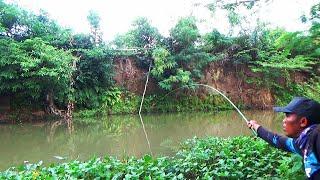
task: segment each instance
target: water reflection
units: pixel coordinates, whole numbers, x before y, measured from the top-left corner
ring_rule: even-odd
[[[94,156],[112,155],[120,157],[127,156],[142,156],[143,154],[150,153],[146,139],[138,116],[132,115],[120,116],[104,117],[94,120],[98,123],[89,124],[75,123],[75,130],[71,135],[66,131],[67,127],[65,124],[56,122],[37,124],[13,125],[5,125],[0,126],[1,155],[0,160],[0,169],[2,170],[14,165],[15,166],[20,164],[25,160],[32,162],[37,162],[42,160],[47,164],[54,162],[61,162],[73,159],[85,160]],[[147,133],[149,138],[152,151],[156,156],[163,155],[172,155],[183,140],[196,136],[201,137],[210,136],[229,137],[241,135],[251,135],[252,133],[236,111],[227,111],[217,113],[191,113],[169,114],[161,114],[143,115],[143,119]],[[244,113],[248,119],[255,119],[265,126],[275,131],[279,132],[281,128],[282,115],[277,115],[270,111],[245,111]],[[63,157],[67,159],[58,158],[56,157]]]

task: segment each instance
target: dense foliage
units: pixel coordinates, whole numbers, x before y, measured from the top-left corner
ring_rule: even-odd
[[[0,0],[0,25],[1,29],[0,36],[1,72],[0,79],[1,83],[0,88],[0,94],[9,95],[18,108],[22,107],[27,108],[32,107],[32,104],[39,104],[42,110],[49,103],[45,101],[48,93],[52,94],[55,102],[64,107],[69,98],[75,99],[79,108],[83,107],[88,108],[97,107],[101,101],[100,95],[113,86],[112,71],[113,73],[112,56],[106,47],[102,46],[101,41],[101,34],[99,34],[99,16],[93,12],[89,12],[88,19],[92,27],[92,33],[88,35],[84,34],[73,34],[70,30],[63,28],[54,21],[50,19],[47,13],[43,12],[37,15],[28,12],[16,6],[6,4]],[[71,81],[75,81],[75,93],[71,85]]]
[[[0,39],[0,82],[1,80],[0,92],[10,93],[20,99],[30,99],[39,100],[41,103],[42,98],[50,92],[55,94],[60,100],[66,99],[69,90],[70,82],[70,77],[73,71],[73,69],[71,65],[74,59],[70,52],[60,50],[48,44],[40,38],[28,39],[22,42],[15,41],[8,38]]]
[[[79,107],[90,108],[96,108],[100,106],[103,101],[103,96],[109,88],[113,87],[113,62],[109,50],[99,47],[94,47],[89,49],[78,49],[77,51],[80,56],[80,60],[77,64],[77,69],[75,83],[75,90],[76,88],[75,96],[76,102]]]
[[[160,157],[156,158],[146,155],[139,159],[135,158],[127,158],[120,160],[114,157],[94,158],[85,162],[75,161],[42,167],[41,162],[37,164],[29,164],[16,168],[12,168],[0,173],[0,179],[64,179],[93,179],[97,178],[102,179],[189,179],[201,178],[199,179],[223,179],[227,178],[248,179],[291,179],[293,176],[296,179],[305,179],[302,169],[302,159],[296,156],[291,156],[284,152],[276,150],[261,140],[254,139],[250,137],[237,137],[228,139],[216,138],[212,138],[200,139],[196,138],[189,140],[182,144],[181,150],[173,157]]]
[[[103,111],[126,112],[131,112],[136,108],[126,109],[116,105],[120,102],[130,99],[134,102],[127,103],[132,105],[139,101],[139,98],[126,97],[126,90],[116,86],[114,82],[114,64],[119,59],[128,58],[135,59],[140,68],[147,70],[151,66],[151,76],[158,83],[159,87],[166,91],[182,87],[191,88],[192,84],[200,81],[203,77],[203,73],[210,63],[214,61],[227,62],[232,65],[242,64],[258,75],[251,77],[239,74],[246,82],[255,84],[262,88],[269,89],[279,102],[278,103],[288,102],[292,96],[308,96],[319,100],[320,97],[313,92],[319,91],[319,59],[320,55],[319,44],[320,29],[319,20],[319,3],[314,5],[310,10],[310,14],[301,16],[302,21],[311,23],[310,30],[303,32],[288,32],[281,29],[270,29],[263,23],[259,21],[253,28],[249,28],[248,17],[254,15],[257,4],[248,2],[228,3],[221,1],[204,5],[213,13],[219,8],[226,11],[232,31],[227,36],[214,29],[209,33],[201,34],[198,27],[199,21],[195,16],[182,17],[171,29],[168,37],[162,36],[146,17],[140,17],[135,20],[127,33],[118,35],[110,44],[103,42],[100,18],[99,14],[93,11],[88,12],[87,19],[92,31],[88,34],[75,34],[69,29],[64,28],[51,19],[47,13],[42,11],[37,15],[22,9],[15,5],[5,3],[1,0],[0,5],[0,95],[7,95],[11,97],[17,108],[28,107],[33,104],[38,104],[42,107],[46,105],[46,95],[50,93],[57,104],[63,108],[70,97],[75,100],[77,109],[92,109],[107,108]],[[298,72],[308,79],[306,84],[294,81],[294,77]],[[243,6],[250,13],[244,14],[240,13]],[[119,97],[111,94],[123,94]],[[160,98],[160,93],[155,95]]]

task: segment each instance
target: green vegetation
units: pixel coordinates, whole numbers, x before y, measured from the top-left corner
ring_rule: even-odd
[[[230,110],[234,108],[222,97],[218,95],[211,94],[201,98],[190,93],[177,96],[169,95],[160,96],[154,95],[150,95],[145,97],[143,106],[142,111],[147,113],[156,112],[181,112],[204,111],[210,112],[208,111]],[[104,116],[110,114],[137,114],[139,110],[141,101],[141,97],[134,94],[126,91],[122,91],[117,88],[111,90],[106,92],[102,97],[105,103],[101,107],[94,109],[90,110],[86,109],[75,112],[75,117],[83,118],[87,118],[97,116]],[[243,104],[237,104],[237,107],[241,107],[246,108]]]
[[[114,67],[118,60],[128,58],[135,61],[141,69],[146,70],[151,65],[151,78],[159,85],[159,89],[146,97],[143,112],[160,112],[211,111],[232,108],[223,98],[208,93],[203,96],[196,93],[192,84],[198,82],[203,78],[205,69],[210,63],[217,62],[225,63],[231,67],[241,64],[255,75],[250,77],[239,71],[239,76],[249,83],[270,90],[279,105],[287,102],[294,96],[307,96],[320,101],[320,47],[320,4],[315,4],[308,15],[301,15],[301,21],[311,23],[310,30],[303,32],[290,32],[280,29],[270,29],[262,22],[258,21],[256,27],[249,29],[246,25],[248,17],[240,13],[241,6],[252,13],[255,4],[248,1],[226,4],[221,1],[205,5],[213,14],[218,8],[226,11],[230,24],[230,32],[226,35],[214,29],[208,33],[201,35],[198,26],[200,20],[193,16],[183,17],[171,28],[169,37],[165,37],[144,17],[137,18],[128,32],[118,36],[110,43],[103,42],[99,14],[91,10],[87,17],[92,32],[86,34],[76,34],[69,29],[64,28],[51,19],[46,12],[42,11],[38,14],[34,14],[18,7],[0,0],[0,96],[9,96],[12,102],[11,107],[24,113],[27,109],[48,110],[48,106],[56,106],[61,109],[65,109],[69,99],[74,101],[78,112],[75,116],[87,117],[106,114],[137,113],[142,98],[116,84],[114,78],[116,73]],[[140,159],[130,158],[119,160],[113,157],[95,158],[86,162],[75,161],[44,167],[39,164],[27,165],[0,173],[0,179],[31,179],[64,178],[113,178],[118,179],[129,178],[162,179],[173,178],[178,179],[199,177],[204,179],[215,178],[244,178],[257,179],[303,177],[300,163],[287,154],[271,148],[261,141],[246,137],[239,137],[231,139],[210,138],[204,139],[192,139],[183,144],[181,149],[174,158],[164,157],[154,158],[147,155]],[[105,124],[111,131],[118,132],[123,131],[112,124]],[[172,89],[187,87],[181,91],[171,93]],[[296,81],[296,76],[304,78]],[[245,107],[245,103],[237,105]]]
[[[69,99],[75,101],[77,110],[117,113],[134,113],[137,109],[137,104],[140,98],[116,85],[114,81],[115,72],[114,67],[117,60],[125,58],[135,60],[139,67],[146,70],[152,65],[151,76],[161,88],[148,98],[160,100],[168,91],[184,86],[199,82],[203,76],[204,69],[212,62],[227,62],[231,67],[240,64],[250,69],[256,76],[247,76],[242,72],[238,73],[246,82],[255,84],[271,91],[280,104],[286,102],[294,96],[308,96],[319,100],[319,96],[315,92],[319,91],[319,59],[320,55],[319,42],[320,31],[319,18],[319,3],[311,7],[309,15],[302,15],[301,19],[312,24],[309,30],[304,32],[289,32],[279,29],[271,29],[258,20],[255,28],[249,28],[247,20],[248,16],[240,13],[242,7],[254,16],[253,8],[257,4],[248,2],[230,3],[218,2],[204,5],[214,14],[218,8],[226,11],[230,24],[231,29],[228,36],[214,29],[206,34],[201,35],[198,26],[199,20],[192,16],[183,17],[171,28],[169,37],[162,36],[156,27],[152,26],[148,19],[144,17],[137,18],[127,33],[118,35],[110,44],[103,42],[99,13],[89,11],[87,18],[92,31],[88,34],[75,34],[71,30],[62,27],[49,17],[47,13],[43,11],[36,15],[11,4],[7,4],[0,0],[0,95],[11,96],[14,109],[46,109],[48,105],[54,105],[64,110]],[[180,104],[185,108],[187,102],[169,101],[175,104],[166,103],[154,108],[154,110],[164,111],[171,109],[182,111],[176,104]],[[196,110],[208,110],[217,108],[203,107],[200,102],[199,107],[187,107]],[[306,84],[295,80],[295,76],[305,77]],[[182,95],[177,92],[175,96],[183,101],[188,94]],[[197,98],[191,98],[188,105],[195,105]]]
[[[85,162],[81,162],[76,160],[66,163],[51,165],[47,167],[42,167],[40,162],[37,164],[29,164],[16,168],[11,168],[6,171],[0,173],[0,179],[61,179],[102,179],[141,179],[193,179],[197,178],[204,179],[208,179],[212,178],[217,179],[233,178],[240,179],[291,179],[293,176],[296,179],[304,179],[304,175],[302,169],[302,164],[298,156],[291,156],[287,153],[276,150],[264,142],[250,137],[237,137],[229,139],[216,138],[199,139],[197,138],[191,139],[182,144],[181,149],[174,157],[160,157],[156,158],[146,155],[139,159],[135,158],[125,158],[119,161],[116,157],[94,158]]]
[[[229,110],[234,108],[225,100],[225,99],[220,96],[216,95],[208,95],[203,98],[201,98],[191,93],[187,95],[182,95],[174,97],[175,96],[164,96],[160,97],[156,96],[150,96],[146,97],[144,107],[144,112],[182,112],[203,111],[208,111]],[[241,104],[238,105],[241,106]]]

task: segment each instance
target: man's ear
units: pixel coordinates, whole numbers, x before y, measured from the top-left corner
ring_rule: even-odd
[[[304,128],[307,127],[309,122],[307,118],[306,117],[302,117],[300,120],[300,126]]]

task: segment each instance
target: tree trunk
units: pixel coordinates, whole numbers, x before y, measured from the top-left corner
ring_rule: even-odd
[[[73,131],[74,130],[72,118],[72,113],[74,108],[74,104],[71,100],[70,102],[69,100],[67,108],[67,113],[65,115],[65,119],[67,123],[69,133],[71,134]]]
[[[73,131],[74,130],[72,120],[72,114],[74,107],[74,103],[71,101],[69,100],[68,102],[67,109],[66,113],[64,110],[60,110],[55,106],[52,93],[51,90],[47,95],[47,111],[48,113],[56,115],[62,118],[67,124],[69,133],[71,134]]]
[[[46,109],[47,113],[56,115],[63,118],[64,116],[64,111],[62,110],[60,110],[55,106],[53,98],[53,94],[52,91],[49,91],[46,97],[47,105]]]

